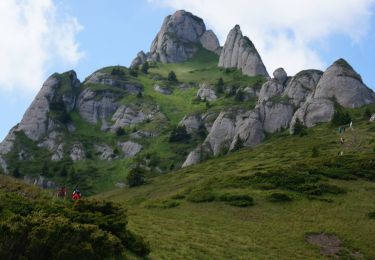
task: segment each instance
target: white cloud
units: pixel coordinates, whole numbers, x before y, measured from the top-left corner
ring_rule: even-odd
[[[75,39],[76,35],[82,28],[75,18],[67,16],[62,17],[57,7],[52,0],[0,0],[0,89],[12,91],[22,90],[28,92],[38,90],[46,76],[46,70],[51,66],[58,64],[69,66],[75,65],[83,55],[79,50],[79,46]]]
[[[148,2],[177,9],[185,9],[203,18],[208,26],[218,34],[221,44],[224,44],[228,32],[236,24],[240,25],[243,33],[252,40],[260,53],[266,66],[270,73],[278,67],[284,67],[289,74],[294,74],[302,69],[311,68],[323,69],[326,65],[314,47],[316,44],[324,45],[328,42],[329,38],[339,34],[349,37],[353,42],[358,43],[368,30],[371,16],[371,10],[375,3],[375,0],[251,0],[148,0]]]

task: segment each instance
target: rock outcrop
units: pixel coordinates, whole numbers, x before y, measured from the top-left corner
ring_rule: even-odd
[[[260,56],[256,49],[254,45],[249,38],[243,36],[239,25],[236,25],[229,33],[227,37],[226,41],[221,53],[218,66],[225,68],[236,68],[240,69],[243,73],[250,76],[261,75],[267,77],[269,76]]]
[[[97,155],[98,155],[101,160],[112,160],[116,158],[117,157],[113,149],[109,146],[105,144],[95,144],[94,147],[95,150]]]
[[[164,20],[161,28],[151,45],[150,52],[144,56],[141,51],[132,62],[132,66],[138,66],[144,62],[146,55],[146,60],[153,62],[172,63],[183,62],[189,60],[194,56],[201,46],[207,50],[220,54],[220,46],[217,38],[213,31],[207,30],[203,20],[200,18],[190,13],[183,10],[179,10],[172,15],[167,16]]]
[[[81,143],[77,143],[73,145],[70,152],[70,158],[74,161],[78,161],[85,160],[86,158],[86,153],[82,144]]]
[[[171,92],[173,92],[171,88],[167,87],[163,87],[157,84],[156,85],[155,83],[154,88],[155,91],[165,95],[169,95],[173,93]]]
[[[130,67],[133,68],[135,68],[146,62],[147,58],[146,54],[142,51],[140,51],[137,55],[135,59],[132,62]]]
[[[375,122],[375,114],[373,114],[369,120],[369,122]]]
[[[139,144],[131,141],[127,141],[127,142],[120,143],[118,144],[121,148],[124,154],[125,158],[129,158],[133,157],[141,151],[143,147]]]
[[[285,129],[289,127],[289,124],[294,114],[294,107],[288,102],[275,102],[270,101],[262,103],[258,106],[260,114],[260,120],[262,123],[263,129],[268,133],[274,133],[282,129]]]
[[[319,82],[314,95],[314,98],[331,98],[335,97],[337,101],[341,106],[350,108],[354,108],[358,107],[375,102],[375,96],[373,91],[364,85],[360,75],[356,72],[353,69],[344,59],[339,59],[330,66],[324,73],[322,77]]]
[[[198,89],[197,93],[197,97],[202,100],[213,101],[217,99],[217,96],[214,89],[210,87],[205,84],[202,84],[200,88]]]

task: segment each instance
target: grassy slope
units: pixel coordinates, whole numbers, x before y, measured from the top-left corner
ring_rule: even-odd
[[[375,127],[361,120],[362,110],[350,110],[354,120],[355,131],[344,133],[348,144],[343,148],[338,144],[339,135],[334,129],[324,124],[308,130],[308,135],[303,137],[290,136],[286,133],[277,134],[253,150],[246,149],[228,156],[217,158],[195,166],[154,178],[146,185],[136,188],[113,191],[99,195],[99,197],[121,202],[129,208],[130,226],[150,242],[153,258],[216,259],[226,258],[245,259],[317,259],[322,258],[317,247],[305,243],[305,234],[311,232],[327,232],[337,234],[343,241],[346,247],[360,251],[368,259],[375,259],[373,243],[375,239],[375,222],[366,215],[375,210],[373,200],[375,193],[375,183],[361,178],[354,180],[343,180],[322,177],[322,182],[335,185],[346,190],[345,194],[326,194],[322,196],[310,196],[284,189],[275,189],[267,190],[243,183],[241,177],[282,167],[293,167],[298,164],[317,165],[325,160],[338,160],[337,151],[344,150],[346,159],[356,161],[361,159],[374,160]],[[215,194],[229,193],[234,194],[248,194],[254,198],[256,205],[246,208],[237,208],[218,201],[207,203],[191,203],[184,199],[171,199],[177,194],[189,194],[189,190],[199,189],[209,190]],[[277,204],[269,202],[266,198],[275,191],[282,191],[295,199],[291,202]],[[319,158],[310,158],[313,146],[319,147]],[[362,171],[358,168],[356,174]]]

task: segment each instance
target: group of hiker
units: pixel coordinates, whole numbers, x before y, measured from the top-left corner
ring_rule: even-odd
[[[72,200],[79,200],[82,196],[81,192],[78,186],[76,186],[73,191],[71,197]],[[64,186],[63,186],[59,188],[57,192],[57,197],[64,199],[66,197],[67,193],[66,187]]]
[[[344,132],[345,134],[346,128],[345,126],[340,126],[338,129],[339,135],[340,133],[340,137],[339,141],[341,145],[344,145],[345,143],[345,138],[343,136]],[[353,122],[351,121],[349,125],[349,129],[352,131],[354,130],[353,127]],[[342,155],[345,153],[342,150],[338,152],[338,155]]]

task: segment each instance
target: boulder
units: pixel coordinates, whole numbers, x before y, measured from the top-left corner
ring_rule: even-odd
[[[58,148],[54,151],[54,153],[51,158],[52,161],[61,161],[63,159],[64,155],[64,144],[60,144],[56,147]]]
[[[185,126],[186,130],[189,134],[193,134],[197,133],[200,129],[204,128],[204,122],[200,114],[191,114],[193,115],[188,115],[183,118],[178,125]]]
[[[73,145],[70,152],[70,158],[74,161],[79,161],[87,159],[86,158],[86,154],[83,145],[81,143],[77,143]]]
[[[260,103],[268,100],[275,97],[281,97],[284,91],[285,87],[285,85],[281,84],[278,80],[274,79],[269,79],[268,81],[263,84],[259,93],[258,103]]]
[[[308,97],[312,95],[323,73],[322,71],[316,70],[305,70],[296,74],[288,83],[285,90],[283,95],[289,97],[291,101],[295,106],[299,107],[305,102]]]
[[[129,158],[133,157],[141,151],[143,147],[139,144],[131,141],[127,141],[127,142],[120,143],[118,144],[121,148],[124,154],[125,158]]]
[[[97,154],[101,160],[112,160],[116,158],[117,157],[115,154],[113,149],[109,146],[105,144],[96,144],[95,143],[94,148]]]
[[[290,132],[293,133],[293,128],[297,118],[307,127],[311,127],[319,123],[327,122],[331,121],[334,113],[334,104],[331,100],[323,98],[319,99],[320,98],[313,98],[315,99],[310,99],[305,102],[295,113],[292,119],[290,128]]]
[[[86,78],[84,85],[90,87],[90,84],[94,84],[107,85],[115,87],[124,90],[129,93],[135,95],[139,94],[143,90],[142,86],[131,81],[124,76],[119,76],[113,75],[99,71],[92,73],[89,77]]]
[[[171,88],[165,87],[161,87],[160,85],[156,84],[154,86],[154,90],[162,94],[167,95],[173,94],[171,93],[173,92]]]
[[[335,97],[337,101],[341,106],[350,108],[354,108],[373,103],[375,102],[375,95],[373,91],[364,85],[360,75],[343,59],[339,59],[330,66],[324,73],[319,82],[314,95],[314,98],[331,98]]]
[[[201,144],[203,145],[198,145],[198,147],[191,152],[189,154],[184,162],[182,166],[182,168],[197,164],[203,161],[208,159],[213,154],[211,149],[209,145],[205,144]]]
[[[288,78],[287,74],[283,68],[280,68],[276,69],[273,73],[274,78],[279,82],[282,84],[284,84]]]
[[[135,139],[150,138],[156,137],[160,135],[158,134],[160,133],[147,131],[141,130],[138,131],[130,134],[130,137]]]
[[[254,45],[249,38],[243,36],[239,25],[236,25],[229,33],[227,37],[226,41],[221,53],[218,66],[225,68],[237,68],[241,70],[244,74],[251,76],[261,75],[266,77],[270,77],[269,76],[263,63],[261,58]]]
[[[152,119],[154,115],[154,114],[159,111],[155,108],[153,110],[149,111],[144,107],[140,105],[121,105],[116,111],[113,115],[111,120],[115,122],[113,126],[112,125],[112,130],[119,129],[117,128],[123,127],[127,127],[135,125],[143,122],[147,120],[148,119]]]
[[[369,122],[375,122],[375,114],[373,114],[370,119]]]
[[[213,101],[217,99],[217,96],[214,90],[210,87],[205,84],[202,84],[200,88],[198,89],[197,93],[197,97],[201,99],[202,100]]]
[[[250,86],[243,89],[244,98],[244,101],[249,101],[247,100],[258,98],[260,93],[260,89],[255,87]]]

